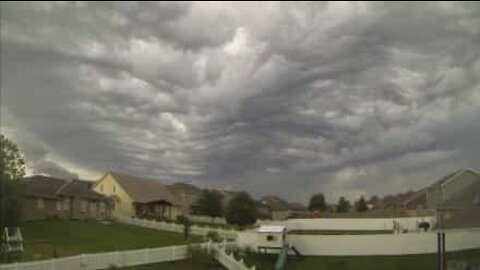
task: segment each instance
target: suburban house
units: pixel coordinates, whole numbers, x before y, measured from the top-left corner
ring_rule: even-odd
[[[109,200],[104,196],[93,191],[92,188],[93,182],[78,180],[67,181],[66,180],[39,175],[25,178],[23,194],[23,209],[22,213],[25,220],[40,220],[48,218],[74,219],[85,220],[104,220],[111,218],[110,211]]]
[[[109,171],[95,183],[93,190],[104,195],[111,199],[113,206],[112,214],[116,217],[135,217],[148,218],[160,220],[174,220],[178,216],[183,214],[183,207],[181,202],[175,193],[167,186],[156,180],[142,178],[110,171]]]
[[[408,210],[420,213],[425,213],[438,216],[446,227],[480,226],[480,198],[480,174],[472,169],[463,169],[443,177],[432,185],[419,191],[403,203],[403,207]]]

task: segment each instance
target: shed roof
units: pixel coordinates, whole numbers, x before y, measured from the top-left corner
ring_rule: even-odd
[[[262,225],[258,230],[259,233],[281,233],[285,231],[286,229],[286,227],[285,226],[277,225]]]

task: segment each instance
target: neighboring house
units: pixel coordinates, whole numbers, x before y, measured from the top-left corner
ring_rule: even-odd
[[[468,169],[463,169],[445,176],[430,186],[419,191],[415,195],[404,201],[402,206],[408,211],[414,211],[431,215],[437,215],[440,220],[439,227],[443,225],[447,227],[463,227],[480,226],[480,190],[480,174],[474,170]]]
[[[72,219],[87,220],[85,219],[98,220],[110,219],[110,210],[108,198],[91,190],[93,183],[88,181],[76,180],[69,181],[61,179],[38,175],[25,178],[23,197],[23,216],[24,220],[40,220],[50,218]]]
[[[136,177],[111,171],[108,171],[101,179],[97,181],[94,187],[95,191],[104,195],[110,198],[113,204],[113,215],[117,217],[134,217],[171,220],[182,214],[182,205],[176,194],[165,185],[156,180]]]
[[[176,183],[169,186],[168,187],[176,196],[180,202],[182,215],[186,216],[190,215],[192,211],[192,207],[196,202],[201,195],[203,190],[193,185],[184,183]]]
[[[270,212],[271,218],[275,220],[284,220],[288,218],[293,216],[298,217],[303,217],[312,215],[304,206],[298,203],[290,203],[276,196],[272,195],[261,197],[260,201],[261,207],[258,208],[263,212],[267,212],[266,211]]]

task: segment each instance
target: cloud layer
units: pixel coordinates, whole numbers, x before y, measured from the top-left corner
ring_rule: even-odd
[[[460,167],[479,168],[480,155],[480,5],[476,3],[206,3],[11,3],[1,2],[1,131],[14,139],[25,153],[31,172],[95,178],[108,169],[170,181],[185,181],[200,185],[249,190],[256,195],[272,193],[304,203],[312,192],[323,191],[331,201],[344,194],[352,198],[361,195],[381,194],[419,188]]]

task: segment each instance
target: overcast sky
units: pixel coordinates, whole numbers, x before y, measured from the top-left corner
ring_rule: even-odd
[[[183,181],[201,186],[246,190],[255,195],[275,194],[293,201],[306,202],[312,192],[324,192],[329,200],[336,200],[341,194],[353,199],[363,195],[396,193],[420,188],[457,169],[480,168],[480,5],[476,3],[133,3],[11,3],[1,2],[1,131],[18,144],[28,163],[29,173],[40,173],[69,178],[77,176],[93,180],[109,169],[140,176],[152,177],[167,182]]]

